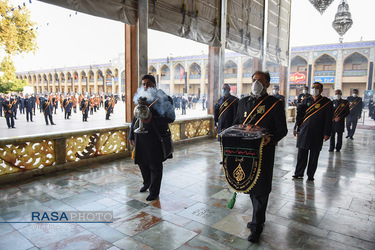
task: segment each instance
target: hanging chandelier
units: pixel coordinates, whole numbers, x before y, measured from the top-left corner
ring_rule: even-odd
[[[319,14],[323,14],[323,13],[334,0],[309,0],[312,5],[321,13]]]
[[[343,36],[351,27],[353,23],[352,19],[351,18],[351,14],[349,10],[349,6],[346,0],[341,0],[341,1],[336,14],[335,19],[332,23],[333,27],[340,36],[339,41],[340,39],[340,44],[343,40]]]

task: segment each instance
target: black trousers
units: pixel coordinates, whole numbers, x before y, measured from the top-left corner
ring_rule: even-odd
[[[255,230],[261,233],[263,229],[263,224],[265,223],[266,213],[267,203],[268,205],[269,194],[263,195],[258,195],[250,194],[250,198],[252,202],[253,209],[252,220],[250,223],[250,227],[252,234]]]
[[[46,125],[49,125],[48,120],[49,118],[50,123],[53,124],[52,115],[44,115],[45,117]]]
[[[297,163],[295,171],[295,176],[304,176],[304,172],[307,165],[307,174],[308,178],[313,178],[317,168],[318,160],[320,152],[320,150],[311,150],[299,148],[298,149]]]
[[[88,116],[87,112],[86,114],[83,114],[83,121],[87,121]]]
[[[7,116],[9,115],[5,115],[6,121],[8,128],[14,127],[15,123],[14,125],[14,119],[13,115]]]
[[[106,113],[106,120],[109,120],[110,114],[110,112],[108,110]]]
[[[332,131],[330,138],[330,146],[329,150],[332,150],[337,149],[335,150],[340,151],[342,147],[342,144],[343,132],[338,132]],[[337,142],[335,146],[335,136],[337,133]]]
[[[69,119],[70,114],[71,116],[71,111],[66,111],[64,115],[65,120],[66,119]]]
[[[26,115],[27,123],[29,120],[29,116],[30,118],[30,120],[33,121],[33,115],[32,111],[26,111]]]
[[[142,174],[143,180],[143,185],[150,188],[149,189],[150,195],[155,197],[159,195],[160,191],[161,181],[162,181],[163,163],[161,162],[154,162],[150,164],[138,164],[140,168]]]
[[[347,136],[352,137],[353,137],[355,132],[358,120],[357,117],[347,117],[346,120],[346,127],[348,132]]]

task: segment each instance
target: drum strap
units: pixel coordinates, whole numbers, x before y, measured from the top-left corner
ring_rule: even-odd
[[[338,117],[345,109],[348,105],[348,101],[345,106],[340,110],[340,105],[338,106],[334,113],[332,121],[334,121],[334,119]]]
[[[221,112],[218,118],[219,119],[224,112],[236,101],[236,98],[234,98],[234,100]],[[227,103],[227,101],[222,104],[223,105],[225,103]],[[221,107],[220,108],[221,110]]]
[[[270,108],[269,110],[268,108],[268,111],[254,124],[257,125],[258,125],[259,122],[271,111],[278,102],[280,102],[280,99],[278,99]]]
[[[264,101],[270,96],[265,97],[259,104],[257,104],[249,114],[243,123],[243,125],[245,125],[247,121],[254,111],[259,107],[262,102],[263,104],[263,100]],[[262,115],[262,117],[261,120],[263,117]]]

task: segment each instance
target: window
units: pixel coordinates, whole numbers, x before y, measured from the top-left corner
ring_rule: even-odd
[[[357,70],[361,69],[361,64],[352,64],[352,70]]]
[[[332,69],[332,65],[323,65],[323,71],[331,71]]]

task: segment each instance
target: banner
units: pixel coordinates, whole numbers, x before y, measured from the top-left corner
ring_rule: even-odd
[[[298,72],[290,73],[289,82],[291,84],[306,84],[307,74],[307,72],[305,71],[303,72]]]
[[[235,125],[225,130],[220,134],[223,160],[223,168],[227,183],[237,192],[245,193],[251,190],[256,183],[257,180],[261,171],[262,152],[264,137],[267,133],[267,129],[254,125]]]
[[[333,76],[314,76],[314,82],[327,83],[334,83],[335,81],[335,77]]]

